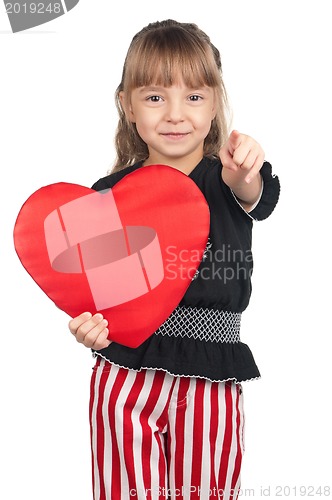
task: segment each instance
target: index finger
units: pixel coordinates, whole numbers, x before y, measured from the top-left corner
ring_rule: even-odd
[[[230,135],[229,138],[229,144],[231,148],[231,153],[233,154],[234,151],[240,146],[242,141],[240,132],[236,130],[233,130]]]

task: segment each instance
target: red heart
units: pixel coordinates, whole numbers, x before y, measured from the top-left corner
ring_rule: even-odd
[[[199,265],[207,242],[210,218],[208,205],[202,193],[194,182],[186,175],[171,167],[163,165],[152,165],[135,170],[126,176],[107,192],[98,192],[76,184],[58,183],[43,187],[30,196],[19,211],[14,230],[14,239],[16,251],[24,267],[39,286],[58,307],[73,317],[85,311],[101,312],[109,322],[109,339],[130,347],[136,347],[146,340],[168,317],[181,300]]]

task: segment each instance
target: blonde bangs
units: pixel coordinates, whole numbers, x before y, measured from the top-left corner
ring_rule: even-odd
[[[209,46],[198,44],[196,40],[189,37],[185,38],[181,32],[182,37],[174,36],[160,37],[158,40],[154,39],[150,41],[148,36],[142,43],[136,45],[133,50],[127,63],[127,67],[130,68],[130,74],[125,75],[124,82],[124,89],[129,92],[136,88],[153,85],[158,85],[168,87],[178,83],[181,78],[185,85],[190,88],[199,88],[204,86],[208,86],[214,88],[220,86],[221,80],[221,76],[214,59],[212,51]]]

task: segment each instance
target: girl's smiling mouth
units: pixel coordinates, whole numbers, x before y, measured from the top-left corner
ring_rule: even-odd
[[[188,136],[189,134],[189,132],[181,132],[183,133],[177,132],[169,132],[167,133],[161,133],[160,135],[166,138],[173,140],[179,140],[183,138]]]

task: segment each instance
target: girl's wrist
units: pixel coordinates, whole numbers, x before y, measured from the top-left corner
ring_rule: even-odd
[[[255,177],[253,177],[250,183],[245,181],[245,174],[241,181],[227,183],[225,179],[223,179],[224,181],[232,191],[239,201],[246,209],[255,205],[260,198],[261,197],[263,185],[262,177],[259,172]]]

